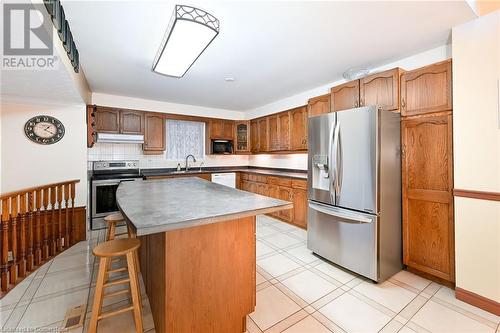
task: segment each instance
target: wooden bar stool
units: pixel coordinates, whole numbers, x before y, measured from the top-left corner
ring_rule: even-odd
[[[127,234],[129,238],[136,238],[136,232],[130,227],[127,222],[127,233],[116,234],[116,225],[121,222],[126,221],[121,213],[114,213],[109,215],[104,218],[105,222],[107,222],[108,226],[106,239],[107,241],[114,240],[116,236],[119,236]],[[137,271],[140,272],[140,267],[138,264],[138,256],[137,251],[135,253],[137,266],[136,267]],[[118,262],[120,258],[116,258],[113,262]],[[109,264],[111,266],[111,260]]]
[[[143,330],[141,310],[142,312],[140,288],[138,280],[138,273],[136,267],[138,266],[136,254],[141,242],[136,238],[129,238],[127,239],[117,239],[105,242],[98,245],[93,249],[93,254],[100,258],[99,268],[93,303],[91,318],[88,333],[95,333],[97,329],[98,320],[129,311],[133,311],[134,320],[136,328],[136,332],[142,332]],[[118,295],[130,292],[132,297],[132,305],[117,310],[101,313],[101,309],[104,297],[109,297]],[[114,257],[126,256],[127,267],[110,270],[110,262]],[[105,294],[103,289],[110,287],[126,283],[130,284],[130,290],[122,290]],[[109,280],[109,274],[128,270],[128,278]]]
[[[128,234],[129,238],[132,238],[129,226],[127,225],[127,233],[124,233],[116,234],[116,227],[118,223],[126,221],[121,213],[112,213],[114,214],[107,215],[104,219],[108,226],[106,239],[107,241],[112,240],[117,236]]]

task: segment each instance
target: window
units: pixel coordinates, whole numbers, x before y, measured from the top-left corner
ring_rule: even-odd
[[[166,120],[166,140],[167,144],[166,153],[166,158],[169,160],[183,160],[186,156],[190,154],[194,155],[197,159],[205,157],[205,123],[203,122],[172,120]]]

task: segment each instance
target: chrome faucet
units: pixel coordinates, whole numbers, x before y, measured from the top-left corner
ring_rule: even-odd
[[[189,170],[189,166],[188,161],[189,157],[192,157],[193,161],[194,164],[196,162],[196,158],[191,154],[190,154],[186,156],[185,163],[185,171],[187,172]]]
[[[202,172],[202,167],[204,164],[204,162],[201,162],[199,168],[199,172]]]

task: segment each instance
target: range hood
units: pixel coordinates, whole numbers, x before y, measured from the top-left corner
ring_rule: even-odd
[[[144,135],[140,134],[141,135],[123,134],[117,134],[101,133],[97,133],[97,135],[96,142],[101,143],[127,143],[140,144],[144,143]]]

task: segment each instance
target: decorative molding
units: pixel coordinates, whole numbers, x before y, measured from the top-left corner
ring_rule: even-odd
[[[494,314],[500,317],[500,303],[469,291],[463,289],[458,287],[456,287],[455,291],[455,295],[457,299],[477,307]]]
[[[500,193],[498,192],[474,191],[476,190],[454,189],[452,194],[456,197],[460,197],[477,199],[495,201],[500,201]]]

